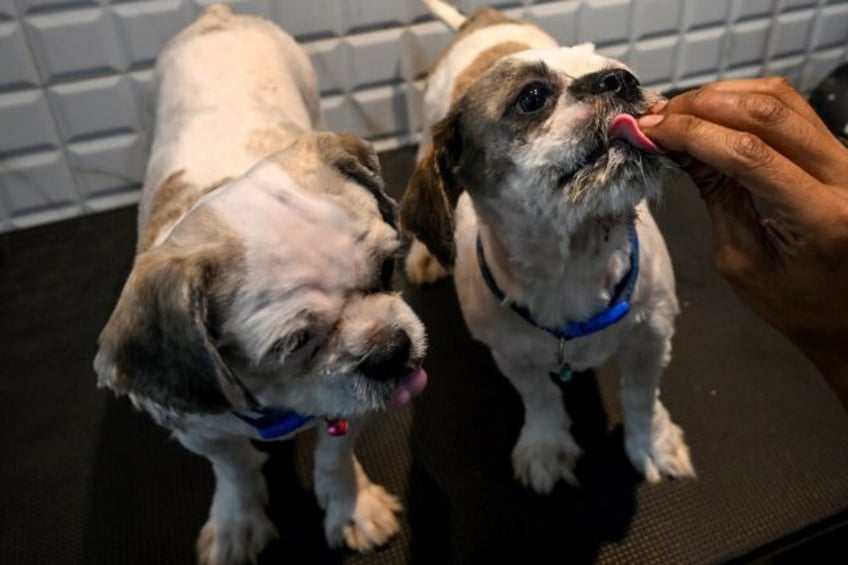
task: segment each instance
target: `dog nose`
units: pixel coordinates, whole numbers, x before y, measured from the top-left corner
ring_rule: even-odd
[[[608,94],[627,102],[636,102],[641,99],[640,82],[633,74],[624,69],[610,69],[584,75],[573,81],[568,90],[578,98]]]
[[[380,342],[359,365],[359,371],[367,378],[377,381],[382,381],[403,376],[407,370],[412,344],[409,336],[405,331],[397,329],[387,338],[380,338]]]

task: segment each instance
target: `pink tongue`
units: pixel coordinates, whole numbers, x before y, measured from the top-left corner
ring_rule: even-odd
[[[664,151],[645,135],[639,128],[635,117],[629,114],[618,114],[613,120],[608,130],[608,134],[610,138],[621,139],[642,150],[655,153],[664,153]]]
[[[402,379],[398,386],[394,392],[391,401],[391,405],[396,408],[403,407],[408,403],[410,399],[418,395],[423,391],[427,384],[428,377],[423,368],[418,368]]]

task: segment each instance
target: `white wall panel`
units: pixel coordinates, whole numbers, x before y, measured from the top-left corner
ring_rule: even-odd
[[[0,232],[136,202],[144,170],[152,115],[150,69],[161,46],[199,13],[208,0],[0,0]],[[620,58],[635,69],[645,83],[660,88],[680,88],[721,78],[781,74],[803,90],[810,90],[827,72],[848,59],[848,0],[456,0],[456,5],[465,12],[485,4],[507,10],[510,15],[534,21],[564,44],[593,41],[603,54]],[[328,127],[355,131],[383,148],[414,142],[420,126],[422,80],[431,62],[452,37],[445,25],[431,19],[418,0],[232,0],[236,11],[268,16],[300,40],[309,53],[318,75]]]

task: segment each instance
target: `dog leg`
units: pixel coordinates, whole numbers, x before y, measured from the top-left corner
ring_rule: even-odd
[[[493,351],[493,357],[503,373],[518,391],[523,401],[525,412],[524,424],[512,454],[513,469],[516,479],[539,494],[550,493],[560,478],[575,486],[579,483],[572,472],[582,451],[570,433],[571,422],[564,408],[561,392],[551,381],[544,369],[523,362],[505,358]]]
[[[662,371],[669,361],[671,348],[670,336],[661,336],[654,333],[639,331],[620,353],[618,359],[621,375],[621,401],[625,432],[625,445],[627,454],[634,467],[651,483],[659,482],[663,476],[673,478],[695,477],[695,473],[683,432],[671,419],[668,412],[659,399],[659,383]]]
[[[430,252],[425,245],[417,239],[414,239],[405,260],[405,267],[407,278],[412,284],[417,285],[432,283],[448,275],[448,272],[435,257]]]
[[[237,437],[212,439],[177,433],[177,438],[187,449],[210,460],[216,479],[215,492],[208,520],[201,530],[196,544],[199,563],[211,565],[256,562],[257,556],[278,533],[263,509],[268,499],[267,486],[261,470],[267,456],[255,449],[247,438]]]
[[[324,431],[319,431],[315,454],[314,482],[316,495],[320,504],[325,511],[325,532],[329,544],[333,547],[344,545],[351,549],[362,552],[368,551],[383,545],[400,530],[396,515],[401,509],[400,502],[380,486],[371,482],[353,453],[353,448],[362,422],[352,422],[347,435],[332,437]]]

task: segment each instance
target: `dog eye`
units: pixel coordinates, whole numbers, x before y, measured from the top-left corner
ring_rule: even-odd
[[[519,95],[514,105],[518,111],[525,114],[533,113],[541,109],[552,95],[552,91],[546,84],[539,82],[535,82],[526,86]]]

